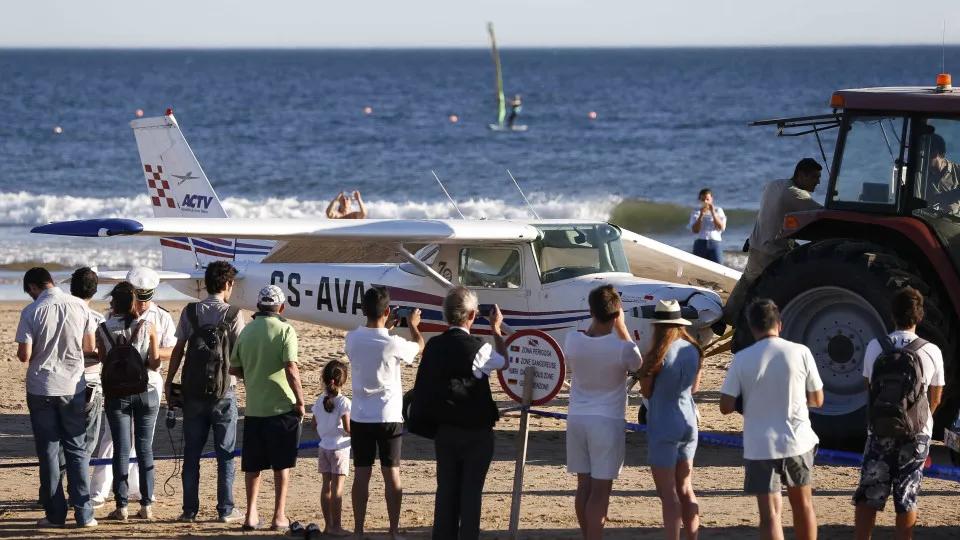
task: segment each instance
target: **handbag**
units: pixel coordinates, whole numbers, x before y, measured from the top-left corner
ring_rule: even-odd
[[[438,425],[432,413],[432,409],[421,394],[419,396],[416,385],[414,388],[408,391],[403,395],[402,404],[402,410],[404,423],[405,427],[408,432],[431,440],[435,438],[438,429]]]

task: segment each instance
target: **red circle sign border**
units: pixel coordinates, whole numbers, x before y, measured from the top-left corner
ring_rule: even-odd
[[[565,364],[563,352],[561,348],[555,339],[544,331],[531,329],[517,331],[510,335],[505,342],[509,359],[509,346],[520,337],[533,336],[544,339],[554,348],[557,353],[560,366],[560,370],[557,386],[546,396],[538,400],[531,400],[531,406],[540,406],[545,404],[552,400],[559,392],[562,387],[565,380]],[[522,402],[522,396],[515,393],[511,390],[504,377],[503,370],[498,370],[498,379],[504,392],[516,402]]]

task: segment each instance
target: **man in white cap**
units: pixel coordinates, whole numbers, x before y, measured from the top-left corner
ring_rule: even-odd
[[[155,370],[148,370],[148,382],[150,390],[157,393],[158,399],[162,401],[164,382],[162,374],[162,362],[168,362],[177,340],[175,334],[176,326],[169,312],[152,301],[155,291],[160,282],[159,275],[152,269],[145,267],[136,267],[127,272],[126,279],[135,289],[135,307],[141,319],[151,323],[157,331],[161,365]],[[94,508],[100,508],[112,490],[112,468],[108,465],[99,465],[94,468],[91,490]],[[104,429],[100,444],[100,458],[112,458],[113,450],[112,436],[109,429]],[[129,489],[131,498],[136,498],[139,488],[136,463],[131,463],[130,468],[130,480]],[[131,457],[135,457],[135,450],[131,449]]]
[[[246,403],[241,468],[245,474],[247,498],[247,515],[243,530],[259,529],[265,525],[259,518],[256,504],[259,491],[262,470],[273,469],[276,496],[271,530],[286,530],[291,523],[285,514],[285,503],[290,471],[296,464],[302,419],[305,413],[305,403],[297,365],[298,343],[296,332],[280,314],[284,307],[284,294],[276,285],[268,285],[259,292],[257,306],[258,312],[253,315],[253,321],[244,327],[231,351],[230,374],[244,381],[247,398]]]

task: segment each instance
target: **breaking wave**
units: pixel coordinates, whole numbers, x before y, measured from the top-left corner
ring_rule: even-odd
[[[26,228],[55,221],[108,217],[143,218],[152,217],[151,204],[147,196],[101,198],[45,195],[0,192],[0,270],[19,270],[28,264],[54,264],[64,268],[96,265],[102,268],[124,268],[137,265],[160,266],[160,250],[155,239],[131,237],[110,240],[33,235],[27,233]],[[565,197],[550,198],[536,193],[530,196],[532,207],[541,218],[608,220],[627,229],[684,248],[689,243],[690,233],[686,231],[690,208],[675,204],[636,199],[626,199],[612,195],[587,200]],[[225,198],[222,204],[230,216],[241,218],[313,218],[324,215],[328,200],[298,200],[294,198],[267,198],[263,199]],[[370,217],[392,219],[433,219],[458,217],[449,201],[407,201],[401,202],[371,199],[367,204]],[[468,219],[528,219],[533,217],[530,208],[501,200],[481,198],[458,202],[459,209]],[[728,231],[752,227],[756,212],[752,210],[727,209]],[[727,265],[741,269],[743,264],[736,252],[727,252]]]

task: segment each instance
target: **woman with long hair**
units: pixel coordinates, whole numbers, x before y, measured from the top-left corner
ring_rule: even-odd
[[[348,365],[338,360],[332,360],[325,365],[322,371],[325,394],[321,395],[313,407],[314,424],[320,438],[318,460],[318,470],[322,476],[321,499],[321,508],[325,524],[323,534],[337,537],[351,535],[350,531],[343,530],[341,518],[343,486],[349,471],[351,442],[350,433],[350,420],[351,400],[340,394],[347,380]]]
[[[680,540],[681,525],[685,531],[687,540],[698,539],[699,509],[692,485],[692,467],[698,439],[697,414],[692,394],[698,390],[704,352],[684,327],[691,323],[681,317],[681,308],[675,300],[660,301],[656,309],[651,350],[644,358],[639,371],[641,392],[649,401],[647,416],[648,461],[662,505],[662,511],[667,540]]]
[[[133,432],[133,445],[136,449],[141,493],[139,517],[152,520],[152,501],[154,484],[153,435],[159,409],[159,395],[146,385],[146,368],[155,369],[160,365],[159,347],[156,328],[148,322],[140,320],[135,307],[135,288],[128,282],[120,282],[110,291],[112,316],[99,326],[96,336],[98,355],[103,367],[103,381],[106,416],[114,443],[114,452],[112,461],[114,493],[117,507],[107,518],[124,521],[128,516],[128,467],[131,445],[131,423]],[[111,351],[122,346],[130,355],[118,353],[110,356]],[[128,389],[141,386],[143,390],[130,393]],[[138,373],[139,361],[143,361],[142,372]],[[131,364],[122,366],[116,364]]]

